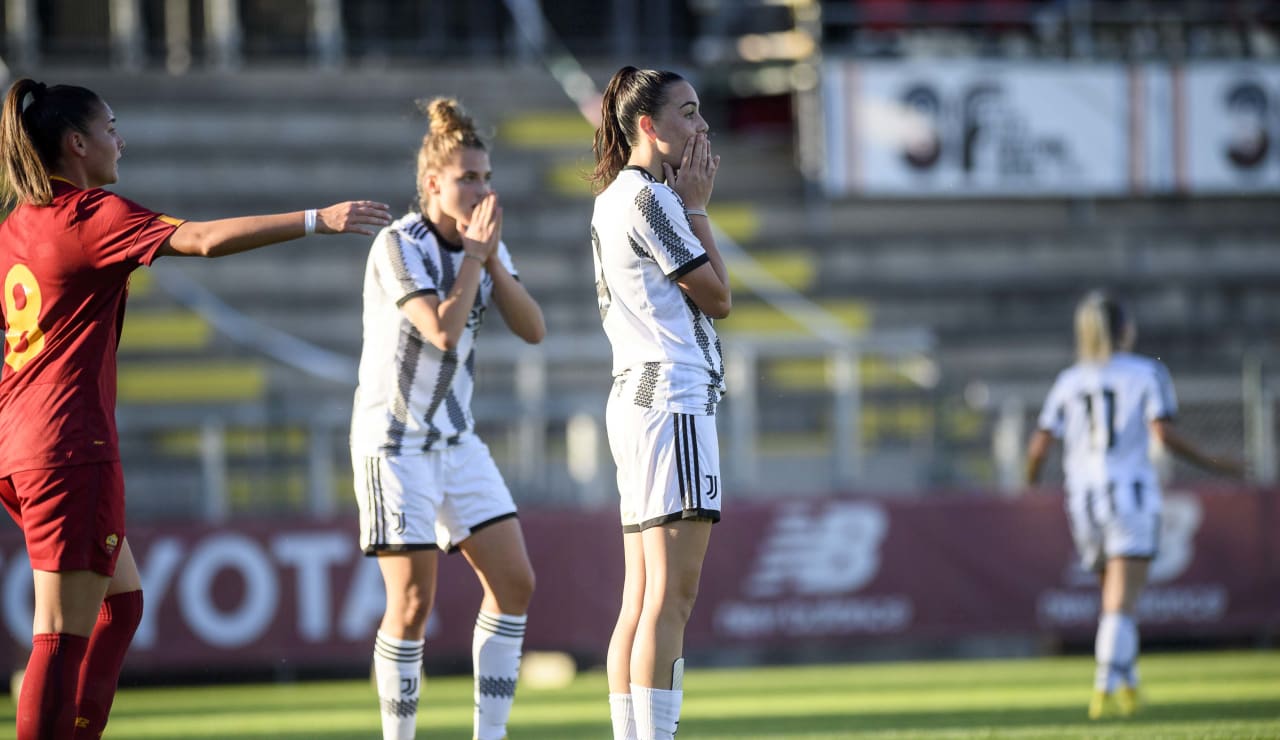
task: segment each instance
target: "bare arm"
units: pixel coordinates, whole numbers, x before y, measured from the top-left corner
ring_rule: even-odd
[[[538,344],[545,336],[546,331],[543,314],[539,305],[519,280],[512,275],[497,257],[495,253],[488,261],[486,266],[494,282],[493,291],[493,298],[505,322],[512,332],[529,344]]]
[[[726,318],[731,310],[732,300],[727,268],[718,250],[708,217],[693,213],[689,218],[693,232],[706,251],[708,263],[698,267],[677,280],[677,284],[693,301],[701,311],[714,319]],[[720,158],[710,154],[709,140],[704,133],[689,139],[685,147],[679,172],[674,172],[668,164],[662,164],[667,181],[690,209],[704,210],[711,196]]]
[[[1238,460],[1205,454],[1187,439],[1176,431],[1171,421],[1164,419],[1158,419],[1150,423],[1150,428],[1153,435],[1163,446],[1176,456],[1190,463],[1207,470],[1231,477],[1242,478],[1244,474],[1244,467]]]
[[[304,211],[289,213],[239,217],[200,222],[183,222],[160,248],[158,254],[168,256],[220,257],[247,251],[305,236]],[[349,201],[317,210],[316,234],[355,233],[372,235],[391,222],[388,205],[369,201]]]
[[[706,251],[708,258],[708,262],[683,275],[676,281],[678,286],[691,298],[701,311],[714,319],[723,319],[729,315],[732,305],[732,299],[727,270],[714,239],[708,218],[694,214],[690,218],[694,232]]]
[[[464,259],[448,296],[443,300],[434,295],[420,295],[409,299],[400,308],[426,340],[439,349],[447,352],[456,348],[475,300],[480,278],[480,264],[476,259]]]
[[[1025,474],[1025,481],[1028,486],[1034,486],[1038,481],[1042,466],[1047,456],[1054,439],[1050,432],[1038,428],[1033,434],[1028,445]]]
[[[424,337],[441,351],[450,351],[456,348],[475,302],[484,265],[496,251],[500,236],[502,216],[496,194],[490,193],[475,208],[471,221],[463,234],[463,247],[465,254],[449,293],[443,300],[433,295],[414,296],[399,307]]]

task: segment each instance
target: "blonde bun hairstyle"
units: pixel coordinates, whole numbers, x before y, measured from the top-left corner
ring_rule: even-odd
[[[428,129],[423,138],[417,157],[417,178],[419,202],[424,211],[429,198],[423,187],[429,172],[437,171],[447,164],[457,151],[466,148],[488,151],[487,144],[477,131],[474,121],[455,98],[437,97],[432,99],[418,101],[418,109],[428,118]]]

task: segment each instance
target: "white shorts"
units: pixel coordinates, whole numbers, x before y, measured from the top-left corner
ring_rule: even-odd
[[[1160,528],[1161,494],[1158,482],[1152,477],[1137,480],[1090,485],[1074,485],[1068,493],[1067,508],[1073,537],[1083,569],[1097,572],[1103,570],[1107,560],[1120,557],[1153,559],[1157,555]]]
[[[355,492],[359,508],[360,545],[365,555],[438,548],[449,551],[474,532],[496,522],[516,516],[514,501],[486,445],[477,436],[469,435],[454,446],[418,455],[369,456],[352,453]]]
[[[621,519],[624,532],[635,532],[680,519],[708,519],[714,522],[720,519],[722,489],[715,417],[645,409],[611,392],[606,411],[606,425],[610,446],[617,469]]]

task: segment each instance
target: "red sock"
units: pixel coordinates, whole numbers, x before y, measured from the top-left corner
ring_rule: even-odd
[[[85,637],[62,633],[42,633],[33,636],[31,653],[24,676],[17,709],[17,740],[62,740],[72,737],[75,715],[75,696],[77,679],[89,640]]]
[[[143,599],[141,590],[111,595],[102,604],[79,675],[79,683],[76,696],[75,740],[98,740],[104,731],[117,687],[119,674],[129,646],[142,617]]]

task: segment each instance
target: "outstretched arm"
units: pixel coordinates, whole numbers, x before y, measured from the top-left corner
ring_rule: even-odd
[[[1164,447],[1176,456],[1190,463],[1207,470],[1231,477],[1244,478],[1244,467],[1241,462],[1233,459],[1205,454],[1186,438],[1176,431],[1171,421],[1164,419],[1158,419],[1150,423],[1152,433]]]
[[[304,211],[289,213],[239,217],[199,222],[183,222],[161,247],[158,254],[172,256],[222,257],[306,236]],[[372,235],[391,222],[388,205],[371,201],[348,201],[317,210],[315,231],[321,234],[354,233]]]

